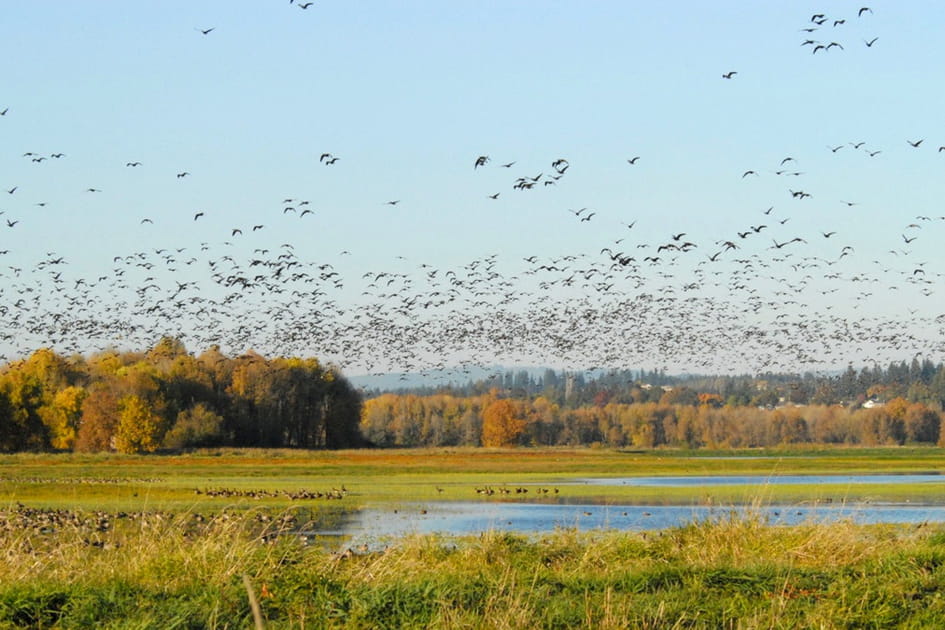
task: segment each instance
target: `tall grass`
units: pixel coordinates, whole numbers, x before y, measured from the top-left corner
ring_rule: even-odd
[[[725,516],[659,532],[634,533],[561,531],[536,537],[496,532],[458,538],[416,536],[357,550],[326,548],[297,535],[304,526],[293,511],[271,516],[261,511],[203,517],[195,513],[116,516],[76,515],[52,526],[41,524],[44,516],[23,520],[23,511],[11,506],[0,513],[0,627],[67,628],[246,628],[265,623],[268,628],[829,628],[945,627],[945,529],[941,526],[862,526],[849,523],[810,523],[789,527],[768,525],[760,515]],[[257,599],[261,623],[254,620],[249,592]]]

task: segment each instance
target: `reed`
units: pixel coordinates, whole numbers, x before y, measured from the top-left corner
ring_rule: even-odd
[[[303,628],[775,628],[943,627],[945,614],[945,526],[862,526],[849,523],[807,523],[790,527],[769,525],[760,514],[727,515],[659,532],[581,532],[567,528],[547,535],[527,536],[493,531],[466,537],[415,536],[356,549],[323,547],[297,535],[304,526],[297,510],[228,512],[207,518],[197,513],[152,513],[121,517],[74,513],[50,526],[50,517],[12,505],[0,511],[0,627],[70,628],[77,627],[231,628],[240,627]],[[259,608],[255,618],[247,581]]]

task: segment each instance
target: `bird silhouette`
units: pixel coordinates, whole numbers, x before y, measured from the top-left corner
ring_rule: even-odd
[[[737,71],[730,71],[722,74],[722,78],[728,79],[732,79],[737,73]]]

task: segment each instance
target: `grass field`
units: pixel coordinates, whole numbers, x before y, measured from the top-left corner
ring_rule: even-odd
[[[326,524],[342,510],[402,501],[479,500],[475,487],[528,483],[559,484],[560,496],[592,501],[696,503],[710,499],[720,502],[807,501],[839,488],[770,485],[763,490],[720,486],[695,488],[588,487],[565,482],[591,476],[904,472],[942,472],[945,460],[937,449],[900,448],[696,453],[671,451],[545,450],[486,451],[480,450],[308,452],[286,451],[209,451],[177,456],[0,455],[0,628],[241,628],[255,625],[250,601],[258,601],[261,623],[273,628],[945,628],[945,526],[938,524],[861,526],[847,522],[773,526],[753,512],[654,532],[580,532],[569,528],[538,536],[492,532],[460,537],[421,536],[392,541],[387,549],[327,548],[300,534],[307,519]],[[844,487],[847,499],[945,501],[943,494],[907,484]],[[284,495],[304,489],[311,493],[304,500]],[[209,496],[214,490],[230,492],[230,496]]]
[[[586,477],[680,475],[756,475],[945,472],[945,457],[940,449],[930,448],[710,451],[656,451],[634,452],[599,449],[435,450],[291,451],[214,450],[174,456],[142,456],[47,454],[23,454],[0,456],[0,504],[18,501],[30,506],[125,510],[191,510],[198,506],[243,503],[284,507],[295,502],[279,496],[247,499],[231,496],[211,497],[194,493],[206,489],[262,490],[271,492],[307,490],[325,492],[344,487],[347,491],[343,504],[352,507],[395,501],[456,500],[487,500],[476,495],[476,487],[524,484],[559,484],[559,497],[590,502],[660,503],[741,502],[757,498],[758,487],[711,485],[698,488],[662,488],[627,486],[585,486],[566,483]],[[764,488],[766,498],[779,501],[806,501],[827,497],[848,500],[945,502],[939,484],[771,485]]]

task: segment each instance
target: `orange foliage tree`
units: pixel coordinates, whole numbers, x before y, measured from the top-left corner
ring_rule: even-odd
[[[515,406],[511,401],[503,399],[493,401],[486,406],[482,413],[482,445],[489,447],[503,447],[514,446],[517,440],[525,430],[525,421],[517,417]]]

